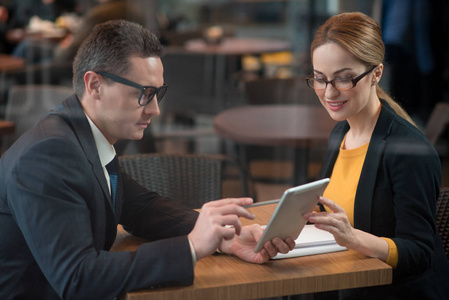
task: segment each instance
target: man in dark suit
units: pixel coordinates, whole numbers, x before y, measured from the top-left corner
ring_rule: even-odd
[[[97,26],[80,48],[74,62],[74,88],[76,93],[42,119],[4,154],[0,161],[0,299],[111,299],[126,292],[144,288],[174,285],[188,285],[193,283],[195,262],[219,249],[254,263],[263,263],[279,252],[286,253],[295,246],[292,239],[282,240],[278,238],[266,243],[263,250],[256,254],[253,249],[262,232],[259,226],[242,227],[238,217],[253,218],[252,214],[242,206],[252,203],[252,199],[246,198],[217,200],[204,205],[200,214],[145,189],[123,172],[116,173],[108,167],[115,156],[114,143],[121,139],[141,139],[152,117],[160,114],[158,103],[165,93],[162,64],[160,58],[162,47],[155,36],[137,24],[124,21],[112,21]],[[109,252],[116,235],[117,224],[122,224],[129,232],[153,241],[142,245],[134,252]]]

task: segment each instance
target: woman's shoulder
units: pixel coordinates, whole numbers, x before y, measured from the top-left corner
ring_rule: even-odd
[[[398,155],[402,157],[407,156],[415,157],[418,156],[422,158],[426,157],[439,162],[439,158],[433,146],[424,135],[423,131],[418,128],[388,108],[383,108],[382,113],[384,115],[379,118],[379,123],[384,123],[376,126],[383,129],[376,131],[377,140],[380,139],[386,141],[386,152],[398,157]]]
[[[406,137],[411,138],[427,140],[422,130],[417,127],[396,113],[388,104],[384,102],[382,106],[381,116],[379,118],[379,123],[385,123],[383,124],[377,124],[387,129],[387,135],[392,137],[398,136],[404,138]]]

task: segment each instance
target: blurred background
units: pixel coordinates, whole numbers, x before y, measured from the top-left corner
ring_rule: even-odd
[[[242,142],[235,132],[228,133],[227,123],[225,112],[247,106],[320,106],[313,90],[304,87],[305,79],[311,72],[309,48],[316,29],[332,15],[349,11],[361,11],[375,18],[381,26],[386,47],[385,72],[380,84],[407,110],[418,125],[432,140],[440,155],[444,169],[443,185],[449,186],[447,113],[439,108],[440,115],[434,115],[436,104],[449,103],[449,4],[444,0],[292,0],[288,1],[248,0],[0,0],[0,119],[12,122],[15,128],[6,128],[12,123],[7,123],[1,133],[1,151],[5,151],[17,137],[33,124],[43,114],[71,94],[72,61],[80,44],[96,24],[115,19],[127,19],[141,24],[156,34],[165,47],[164,64],[164,77],[169,90],[161,105],[161,116],[153,120],[142,141],[120,142],[115,146],[119,155],[141,153],[220,154],[231,158],[237,163],[226,168],[223,184],[223,196],[250,194],[261,200],[277,198],[284,189],[297,183],[295,172],[303,172],[302,182],[318,178],[326,144],[320,136],[301,144],[276,142],[276,135],[282,136],[282,130],[268,134],[275,140]],[[240,186],[239,177],[242,171],[250,187],[246,190]],[[281,119],[277,113],[252,123],[277,122],[269,117]],[[312,123],[305,126],[318,127]]]

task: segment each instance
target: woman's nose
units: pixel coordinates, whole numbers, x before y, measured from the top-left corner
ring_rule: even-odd
[[[339,95],[340,91],[335,88],[331,83],[328,83],[325,89],[325,97],[329,99],[331,99]]]

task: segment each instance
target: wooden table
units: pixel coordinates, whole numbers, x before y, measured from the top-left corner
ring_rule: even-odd
[[[219,135],[236,143],[240,146],[250,145],[271,146],[286,146],[295,147],[294,174],[293,184],[296,185],[308,182],[307,175],[308,151],[313,147],[322,145],[326,145],[330,133],[336,122],[332,120],[326,111],[322,106],[306,105],[281,104],[277,105],[272,105],[253,105],[243,106],[226,110],[218,114],[214,120],[214,126],[216,131]],[[243,157],[242,163],[245,167],[246,162]]]
[[[25,61],[24,59],[5,54],[0,54],[0,71],[8,71],[12,70],[19,69],[25,65]]]
[[[125,297],[126,300],[133,300],[204,299],[224,300],[251,299],[317,292],[388,284],[392,283],[392,268],[378,259],[366,257],[354,251],[348,251],[278,260],[274,260],[262,265],[250,264],[235,257],[224,254],[217,254],[200,260],[195,267],[195,278],[193,286],[154,289],[128,293]],[[130,251],[135,250],[142,241],[120,230],[113,250]],[[253,221],[241,219],[243,224],[249,224],[253,222],[266,225],[276,205],[267,205],[250,208],[257,218]]]
[[[14,123],[9,121],[1,120],[0,118],[0,135],[2,135],[14,133],[15,127]]]

